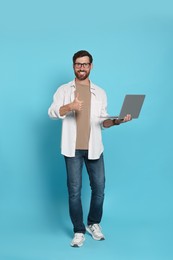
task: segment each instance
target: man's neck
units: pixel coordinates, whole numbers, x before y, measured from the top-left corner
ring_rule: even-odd
[[[76,84],[85,85],[90,85],[90,81],[89,78],[88,78],[84,80],[80,80],[76,78],[75,79]]]

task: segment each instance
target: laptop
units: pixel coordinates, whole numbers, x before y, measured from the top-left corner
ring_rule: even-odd
[[[127,114],[131,114],[132,118],[133,119],[138,118],[145,98],[145,95],[141,94],[129,94],[125,96],[123,104],[119,115],[117,116],[109,116],[106,118],[114,119],[118,119],[123,120],[123,119]]]

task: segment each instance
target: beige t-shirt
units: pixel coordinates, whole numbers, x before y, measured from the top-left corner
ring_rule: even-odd
[[[76,90],[75,94],[76,96],[78,92],[79,94],[79,100],[82,100],[83,102],[83,107],[82,111],[80,111],[76,112],[76,120],[77,132],[76,145],[76,149],[88,149],[90,132],[90,114],[91,98],[90,85],[86,85],[76,84]]]

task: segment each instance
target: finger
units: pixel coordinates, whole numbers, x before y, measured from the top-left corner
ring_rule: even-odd
[[[83,107],[82,109],[82,106],[79,106],[78,110],[81,111],[82,111]]]
[[[84,101],[80,102],[80,108],[82,111],[83,107],[83,102]]]
[[[124,117],[124,122],[127,122],[129,119],[129,117],[127,116]]]
[[[131,119],[131,115],[129,114],[128,113],[125,117],[125,120],[128,121]]]

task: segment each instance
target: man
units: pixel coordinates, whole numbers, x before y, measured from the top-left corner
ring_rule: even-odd
[[[61,152],[64,156],[65,160],[67,175],[67,182],[69,198],[69,211],[71,220],[73,224],[74,236],[73,240],[71,242],[71,246],[76,247],[82,246],[85,239],[85,234],[86,230],[90,233],[95,240],[104,240],[105,238],[101,230],[100,223],[102,218],[104,195],[105,179],[105,175],[103,153],[103,147],[101,133],[102,127],[107,128],[131,120],[131,116],[127,115],[123,121],[118,120],[104,119],[103,118],[108,116],[107,109],[107,98],[104,90],[92,83],[89,79],[90,72],[93,66],[93,59],[91,54],[85,50],[81,50],[74,54],[73,59],[73,67],[75,76],[74,80],[59,87],[54,95],[53,102],[50,107],[48,113],[51,118],[58,118],[62,119],[62,129]],[[83,213],[81,201],[82,171],[83,163],[85,163],[89,177],[92,194],[91,195],[90,208],[87,221],[88,222],[86,228],[83,222]]]

